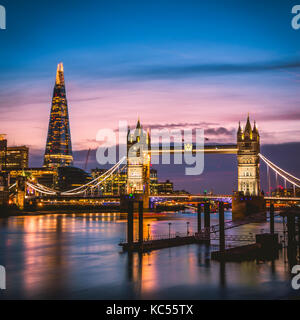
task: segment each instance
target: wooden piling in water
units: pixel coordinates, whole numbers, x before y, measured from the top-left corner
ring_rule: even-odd
[[[298,245],[299,257],[300,255],[300,214],[297,218],[298,228]]]
[[[287,222],[288,242],[288,258],[290,265],[294,265],[296,262],[297,247],[296,240],[296,232],[295,215],[291,215],[293,214],[287,216]]]
[[[273,234],[274,234],[274,205],[272,202],[270,205],[270,233]]]
[[[133,245],[133,219],[134,203],[133,201],[129,201],[128,204],[127,225],[127,240],[129,246]]]
[[[224,204],[223,202],[219,202],[219,238],[220,252],[221,254],[225,254],[225,225],[224,208]]]
[[[204,205],[204,221],[205,235],[209,245],[210,243],[210,203],[208,202],[207,201]]]
[[[138,214],[139,221],[138,226],[139,224],[139,243],[142,244],[144,239],[143,232],[143,201],[139,201],[139,208],[138,206],[139,216]]]
[[[197,210],[197,227],[198,233],[200,233],[202,228],[201,221],[201,203],[198,203]]]

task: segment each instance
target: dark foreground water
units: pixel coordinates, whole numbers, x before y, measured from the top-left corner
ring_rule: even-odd
[[[254,299],[266,299],[296,297],[299,293],[291,289],[289,268],[284,258],[284,250],[280,254],[280,258],[273,262],[260,263],[250,262],[221,264],[209,259],[210,254],[205,246],[193,245],[164,249],[141,255],[123,253],[117,243],[126,236],[126,221],[117,214],[89,214],[49,215],[14,217],[0,220],[0,264],[6,267],[7,279],[7,290],[0,290],[0,299],[44,299],[48,298],[63,299]],[[169,222],[171,222],[171,232],[186,232],[188,220],[190,232],[196,230],[196,216],[192,214],[170,214],[169,218],[153,219],[144,219],[144,233],[159,234],[168,234]],[[268,230],[268,223],[243,226],[225,233],[240,234],[259,233]],[[218,215],[214,214],[211,224],[218,224]],[[275,229],[282,230],[282,225],[278,219]],[[231,212],[226,212],[226,218],[231,220]]]

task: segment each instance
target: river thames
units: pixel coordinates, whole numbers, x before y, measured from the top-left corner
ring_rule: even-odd
[[[285,261],[285,250],[280,251],[279,258],[273,262],[259,262],[253,261],[221,264],[210,259],[209,249],[204,245],[195,244],[158,250],[143,254],[125,254],[117,244],[126,237],[126,220],[117,213],[94,214],[51,214],[13,217],[0,219],[0,264],[5,266],[7,279],[6,290],[0,290],[0,299],[260,299],[293,298],[296,293],[291,287],[291,278],[288,265]],[[166,216],[144,219],[144,234],[157,235],[168,234],[169,224],[172,232],[187,233],[187,222],[189,222],[189,232],[195,232],[197,219],[194,213],[171,213]],[[226,231],[226,234],[255,234],[270,230],[267,223],[253,224]],[[211,214],[211,224],[218,224],[218,214]],[[282,231],[282,224],[278,217],[274,229]],[[226,220],[231,220],[231,211],[225,213]],[[213,245],[211,250],[217,249]]]

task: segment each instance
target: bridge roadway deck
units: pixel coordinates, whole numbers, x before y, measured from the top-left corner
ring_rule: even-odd
[[[46,201],[69,201],[73,200],[82,201],[93,201],[91,202],[103,201],[115,203],[120,201],[120,196],[115,195],[113,196],[84,196],[86,197],[78,196],[50,196],[42,197],[40,198]],[[222,195],[150,195],[150,198],[159,200],[160,199],[172,199],[177,200],[175,199],[187,200],[187,201],[191,200],[195,201],[196,200],[228,200],[232,198],[232,195],[220,194]],[[265,200],[270,201],[279,201],[286,202],[293,201],[300,202],[300,197],[265,197]],[[34,199],[37,197],[27,197]]]

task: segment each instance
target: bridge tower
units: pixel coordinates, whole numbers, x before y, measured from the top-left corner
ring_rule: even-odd
[[[132,133],[128,127],[127,144],[127,180],[126,191],[127,195],[132,195],[137,200],[142,200],[144,204],[144,209],[149,209],[150,179],[150,169],[151,157],[149,152],[150,146],[150,138],[149,133],[144,131],[140,123],[140,120],[138,120],[136,127]]]
[[[260,138],[258,130],[255,121],[252,129],[248,114],[247,122],[244,131],[239,123],[239,126],[237,136],[237,145],[238,151],[237,155],[238,167],[238,191],[248,196],[256,196],[260,195],[260,191],[259,158],[258,154],[260,153]]]
[[[238,190],[233,194],[232,207],[233,219],[237,219],[242,218],[250,214],[265,211],[265,201],[260,189],[260,160],[259,156],[260,150],[260,137],[255,121],[253,128],[252,128],[248,114],[248,116],[245,128],[244,130],[239,123],[237,135],[237,144],[238,182]]]

